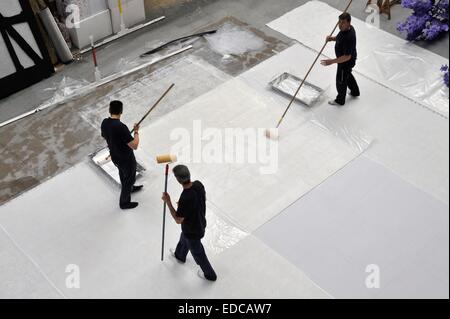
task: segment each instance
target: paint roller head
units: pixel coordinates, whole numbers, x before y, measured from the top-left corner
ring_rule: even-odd
[[[166,154],[164,155],[158,155],[156,158],[156,160],[158,164],[173,163],[177,161],[177,157],[176,155]]]
[[[268,139],[274,140],[278,140],[279,138],[279,129],[277,128],[269,128],[271,129],[266,129],[265,134]]]

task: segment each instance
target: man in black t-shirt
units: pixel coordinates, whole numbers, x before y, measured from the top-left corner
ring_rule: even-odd
[[[357,57],[356,40],[356,34],[355,30],[351,24],[351,15],[347,13],[343,13],[339,18],[339,26],[340,32],[336,37],[328,36],[326,40],[327,42],[331,41],[335,41],[336,43],[335,47],[336,59],[330,59],[321,61],[321,64],[325,66],[331,65],[337,63],[338,67],[337,71],[336,84],[338,95],[336,99],[328,103],[332,105],[344,105],[346,101],[347,87],[350,91],[350,96],[357,97],[361,94],[357,83],[352,73],[352,70],[356,64]]]
[[[120,209],[132,209],[137,207],[139,203],[131,202],[131,193],[141,190],[143,186],[134,186],[136,178],[136,171],[137,165],[133,150],[137,150],[139,143],[139,125],[134,125],[134,138],[130,133],[130,131],[127,126],[120,121],[123,110],[123,103],[119,101],[114,101],[110,103],[110,111],[111,117],[104,120],[101,126],[101,134],[107,142],[110,152],[111,160],[118,168],[122,188],[120,198]]]
[[[194,259],[201,269],[198,273],[200,277],[210,281],[217,281],[217,276],[208,259],[201,241],[205,234],[205,230],[207,225],[206,218],[206,193],[204,187],[200,181],[191,182],[189,169],[183,165],[178,165],[173,170],[174,174],[179,183],[183,186],[183,191],[179,200],[177,210],[173,207],[169,194],[164,193],[162,199],[168,206],[172,216],[177,224],[181,224],[182,231],[179,242],[175,251],[171,251],[172,256],[176,258],[180,263],[185,263],[187,255],[190,251]]]

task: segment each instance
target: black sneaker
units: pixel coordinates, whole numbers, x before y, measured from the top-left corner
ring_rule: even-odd
[[[121,209],[125,210],[129,209],[133,209],[137,207],[139,204],[136,202],[131,202],[120,206]]]
[[[144,186],[142,185],[138,185],[140,186],[133,186],[132,193],[138,192],[142,190]]]

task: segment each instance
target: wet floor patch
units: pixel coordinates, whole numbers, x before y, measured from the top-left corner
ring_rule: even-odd
[[[226,17],[218,22],[204,27],[200,31],[218,29],[218,34],[211,36],[209,40],[202,39],[203,45],[194,53],[226,73],[233,76],[237,76],[255,66],[261,62],[286,49],[289,45],[282,41],[267,35],[263,32],[233,17]],[[236,35],[240,36],[229,43],[221,44],[215,41],[216,38],[229,39]]]

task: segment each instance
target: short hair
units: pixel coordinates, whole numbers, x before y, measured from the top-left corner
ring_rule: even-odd
[[[117,101],[113,101],[110,103],[110,107],[109,110],[111,115],[121,115],[123,111],[123,103],[120,101],[115,100]]]
[[[346,13],[342,13],[339,17],[339,20],[345,20],[350,23],[352,19],[351,15],[349,13],[345,12]]]
[[[191,181],[191,175],[189,170],[187,166],[183,165],[179,165],[173,168],[173,172],[175,176],[179,183],[180,183],[183,185],[189,184]]]

